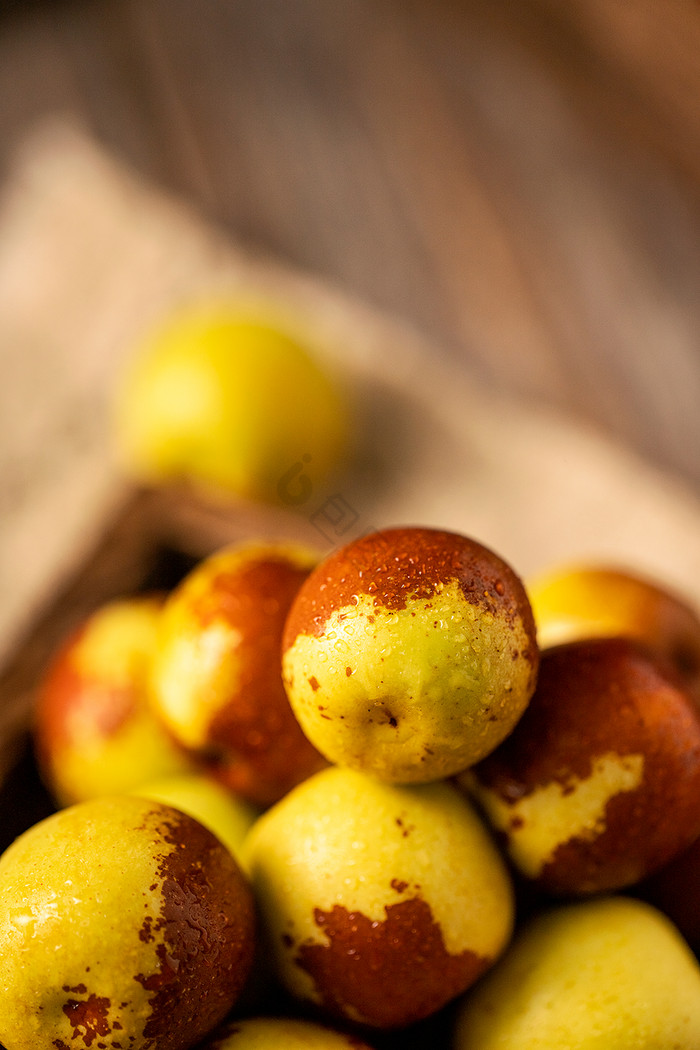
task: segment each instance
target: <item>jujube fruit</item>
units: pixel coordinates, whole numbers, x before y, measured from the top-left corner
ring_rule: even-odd
[[[283,675],[291,706],[310,741],[332,762],[360,769],[392,782],[424,782],[448,777],[481,759],[509,733],[525,709],[535,686],[538,662],[534,623],[528,599],[520,579],[503,559],[474,540],[452,532],[418,527],[377,531],[331,554],[309,575],[292,603],[283,635]]]
[[[663,865],[700,834],[700,712],[683,684],[643,646],[624,638],[599,638],[560,645],[543,650],[537,687],[525,714],[508,738],[464,777],[495,827],[511,859],[521,873],[546,891],[561,894],[585,894],[629,887]]]
[[[483,823],[467,800],[449,783],[396,786],[347,768],[332,767],[309,778],[259,818],[244,844],[243,855],[261,913],[263,935],[280,980],[295,998],[319,1006],[325,1016],[387,1029],[401,1027],[430,1016],[476,981],[504,950],[512,930],[514,911],[512,884],[503,861]]]
[[[528,582],[527,587],[537,626],[540,648],[584,638],[621,636],[636,639],[650,647],[660,658],[668,660],[700,701],[700,616],[689,600],[664,583],[641,573],[610,565],[578,564],[554,568]]]
[[[126,791],[151,778],[191,772],[192,762],[164,726],[151,705],[149,680],[163,598],[156,596],[135,596],[106,602],[95,609],[63,643],[50,660],[39,683],[34,712],[34,735],[37,759],[43,780],[59,804],[66,805],[98,796]]]
[[[309,345],[305,334],[300,337],[270,307],[248,306],[224,299],[184,304],[156,324],[134,348],[116,400],[115,439],[122,462],[130,474],[152,483],[184,480],[215,493],[277,503],[279,484],[296,461],[306,461],[315,484],[321,484],[341,462],[349,447],[349,411],[342,387]]]
[[[196,820],[164,804],[125,795],[104,797],[70,806],[38,823],[17,839],[0,858],[0,958],[0,1039],[7,1050],[104,1046],[146,1050],[185,1050],[211,1031],[233,1008],[249,975],[255,943],[254,907],[250,888],[229,851]]]
[[[611,897],[552,907],[522,927],[505,956],[463,1002],[456,1021],[452,1050],[601,1050],[693,1050],[700,1045],[700,966],[675,928],[660,912],[637,900]]]
[[[167,598],[163,611],[152,671],[152,701],[162,720],[179,743],[230,789],[256,805],[269,805],[300,781],[326,764],[323,758],[306,738],[291,710],[281,678],[281,638],[286,615],[296,593],[318,559],[313,552],[295,545],[259,542],[230,545],[201,560]]]

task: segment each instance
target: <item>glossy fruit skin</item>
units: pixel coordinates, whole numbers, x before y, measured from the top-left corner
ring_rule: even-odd
[[[243,843],[248,832],[259,815],[259,811],[202,771],[148,781],[133,790],[133,794],[165,803],[190,815],[212,831],[231,852],[239,861]]]
[[[523,718],[507,740],[462,780],[481,804],[518,871],[548,893],[570,895],[597,893],[633,885],[679,853],[700,833],[700,712],[683,684],[643,646],[625,638],[601,638],[563,644],[543,651],[537,689]]]
[[[97,608],[63,644],[49,663],[39,687],[34,712],[34,734],[38,764],[43,778],[59,805],[66,805],[104,795],[127,791],[150,778],[191,772],[192,763],[152,710],[149,692],[150,663],[154,650],[162,604],[160,595],[113,600]]]
[[[582,638],[623,636],[636,639],[650,647],[659,658],[669,661],[700,703],[700,617],[697,610],[684,597],[653,578],[618,567],[581,564],[562,566],[528,583],[528,592],[537,624],[539,644],[542,648]]]
[[[292,787],[327,763],[302,732],[292,712],[282,683],[280,650],[283,626],[291,602],[317,559],[314,551],[288,544],[250,542],[224,548],[201,561],[167,598],[161,619],[151,681],[153,705],[175,739],[228,788],[257,806],[270,805]]]
[[[619,896],[595,899],[551,908],[524,926],[497,966],[463,1002],[455,1024],[453,1050],[656,1050],[694,1050],[700,1043],[700,966],[675,928],[661,913],[638,900]]]
[[[357,1037],[312,1021],[295,1018],[262,1016],[244,1018],[226,1025],[223,1030],[202,1045],[201,1050],[283,1050],[358,1050],[372,1050],[368,1045]]]
[[[222,300],[185,304],[153,329],[135,349],[117,398],[115,440],[126,469],[139,478],[155,483],[185,479],[215,494],[278,503],[280,483],[294,463],[304,461],[315,484],[321,484],[343,459],[349,446],[349,411],[339,385],[309,349],[267,309]]]
[[[34,1050],[38,1047],[73,1048],[120,1045],[138,1050],[186,1050],[220,1023],[237,1001],[250,969],[255,941],[253,903],[250,888],[228,850],[198,822],[166,805],[125,795],[98,798],[62,810],[26,831],[0,858],[0,955],[4,961],[0,978],[0,1039],[7,1050]]]
[[[527,705],[535,684],[539,657],[530,605],[521,581],[503,559],[471,538],[443,530],[411,527],[376,531],[329,555],[301,586],[290,610],[283,636],[283,677],[292,708],[309,739],[332,762],[363,770],[391,782],[419,783],[448,777],[481,759],[510,732]]]
[[[514,915],[512,883],[502,859],[480,819],[461,794],[448,783],[408,786],[391,785],[348,768],[330,767],[304,782],[260,818],[244,843],[244,861],[256,895],[269,953],[285,988],[300,1001],[317,1005],[324,1016],[382,1029],[399,1028],[428,1017],[472,984],[499,957],[510,937]]]

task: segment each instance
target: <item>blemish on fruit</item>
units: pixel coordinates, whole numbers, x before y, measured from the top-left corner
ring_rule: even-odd
[[[314,909],[314,921],[327,939],[327,944],[301,944],[295,961],[313,980],[324,1007],[332,1015],[343,1018],[354,1015],[375,1026],[384,1029],[415,1022],[433,1013],[471,985],[488,965],[489,961],[468,950],[453,956],[446,951],[439,923],[435,923],[429,905],[423,900],[414,898],[385,906],[385,920],[371,919],[362,913],[336,905],[329,911]],[[352,951],[353,965],[349,967],[347,960]],[[392,988],[392,995],[386,995],[386,987]],[[423,960],[421,966],[416,966],[416,958]]]
[[[319,683],[315,676],[311,676],[307,679],[312,690],[315,692],[319,689]]]
[[[62,1008],[64,1013],[73,1029],[71,1040],[81,1040],[85,1046],[90,1047],[96,1038],[107,1036],[111,1030],[108,1017],[111,1001],[105,997],[99,997],[92,993],[87,1000],[68,999]]]
[[[326,586],[311,598],[307,608],[303,585],[300,593],[301,599],[288,624],[287,639],[302,633],[322,634],[332,613],[349,605],[352,598],[359,594],[372,594],[375,607],[394,612],[404,609],[414,600],[426,601],[452,581],[457,582],[467,602],[506,619],[511,625],[519,614],[523,599],[522,585],[514,573],[503,576],[509,569],[496,554],[466,537],[436,529],[398,528],[380,531],[362,538],[331,556],[325,563],[324,570]],[[397,565],[389,571],[389,561]]]
[[[150,1014],[144,1026],[143,1037],[158,1046],[176,1023],[184,1027],[202,1021],[202,1001],[206,1000],[206,1009],[216,1020],[223,1015],[232,973],[240,973],[242,982],[251,962],[253,910],[252,899],[244,897],[240,907],[233,908],[233,901],[238,899],[240,874],[232,858],[212,833],[198,822],[180,813],[169,814],[159,827],[163,838],[173,848],[162,856],[158,870],[162,882],[160,913],[153,926],[160,934],[156,951],[157,967],[153,972],[135,975],[135,980],[153,994],[150,1000]],[[207,959],[206,976],[201,965],[202,955]],[[177,848],[184,843],[187,849]]]
[[[405,881],[393,878],[390,883],[391,888],[395,890],[398,893],[403,893],[407,888],[409,884]]]
[[[149,943],[155,941],[154,925],[155,921],[153,916],[147,915],[138,934],[140,940],[145,943]],[[160,924],[155,924],[155,929],[158,929]]]

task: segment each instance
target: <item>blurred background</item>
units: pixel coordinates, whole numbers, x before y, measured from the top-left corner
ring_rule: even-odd
[[[518,0],[171,0],[3,0],[0,18],[0,178],[7,172],[18,144],[40,117],[57,113],[72,114],[92,136],[154,184],[176,192],[247,247],[310,272],[414,323],[431,340],[436,355],[448,355],[481,384],[558,407],[611,433],[696,489],[700,488],[700,324],[700,10],[695,2],[646,0]]]
[[[297,533],[323,550],[388,523],[436,524],[468,532],[502,554],[523,576],[560,559],[620,560],[656,575],[700,605],[700,6],[687,0],[0,0],[0,813],[0,846],[44,812],[51,801],[35,795],[36,778],[25,739],[41,674],[67,633],[103,601],[135,592],[169,588],[203,555],[234,538]],[[292,274],[292,290],[330,331],[338,357],[353,358],[364,382],[362,448],[354,476],[308,490],[309,445],[280,441],[272,485],[289,484],[281,522],[247,506],[219,516],[174,486],[161,494],[126,485],[109,457],[112,398],[118,372],[139,326],[233,255],[232,270]],[[323,414],[309,410],[292,416],[294,442],[303,428]],[[267,417],[283,418],[292,398],[278,392]]]

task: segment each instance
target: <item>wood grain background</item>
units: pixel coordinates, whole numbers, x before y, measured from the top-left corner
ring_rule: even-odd
[[[3,0],[0,18],[0,178],[18,143],[39,117],[56,111],[74,114],[104,143],[151,180],[181,194],[243,242],[339,283],[372,303],[402,313],[435,340],[436,352],[457,356],[467,371],[491,386],[559,406],[602,426],[700,489],[700,295],[700,6],[688,0],[321,0]]]

